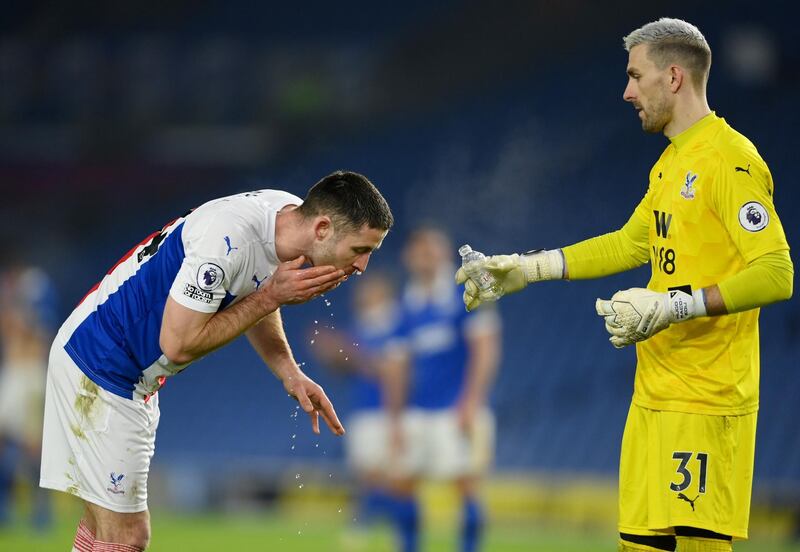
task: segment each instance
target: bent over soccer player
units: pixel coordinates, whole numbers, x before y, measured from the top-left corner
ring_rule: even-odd
[[[41,486],[74,494],[85,501],[85,513],[78,528],[73,551],[141,551],[147,547],[151,533],[147,506],[147,477],[159,418],[158,393],[166,378],[183,370],[190,363],[244,333],[256,351],[311,418],[313,430],[318,433],[320,414],[335,435],[345,431],[324,391],[298,368],[284,334],[279,311],[280,305],[302,303],[336,287],[351,274],[365,270],[372,252],[377,249],[394,221],[388,204],[367,178],[353,172],[335,172],[313,186],[304,200],[283,191],[263,190],[213,200],[169,224],[130,251],[81,302],[60,329],[51,350],[47,380]]]
[[[747,539],[758,403],[759,352],[758,337],[759,307],[791,297],[793,268],[785,235],[773,203],[774,188],[770,172],[752,143],[709,109],[705,96],[712,52],[698,28],[681,20],[664,18],[639,28],[623,39],[630,58],[624,99],[633,104],[646,132],[662,132],[671,142],[651,171],[647,193],[622,229],[558,250],[490,257],[482,262],[508,292],[517,292],[529,283],[543,280],[595,278],[623,271],[651,262],[652,275],[647,287],[619,291],[609,300],[596,301],[615,348],[636,344],[637,364],[633,397],[622,442],[619,483],[619,550],[732,551],[732,538]],[[491,298],[459,270],[456,281],[465,282],[464,300],[468,310]]]

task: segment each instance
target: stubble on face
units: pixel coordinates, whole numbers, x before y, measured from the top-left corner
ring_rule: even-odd
[[[632,49],[629,57],[628,74],[637,81],[635,97],[631,99],[634,106],[637,111],[644,131],[650,133],[661,133],[670,122],[672,117],[673,101],[669,93],[664,72],[650,57],[648,46],[640,45]]]
[[[652,96],[649,99],[647,107],[640,106],[645,114],[642,120],[642,130],[648,133],[661,133],[670,121],[672,108],[664,89],[660,87],[654,89]]]
[[[308,257],[311,263],[315,266],[336,265],[336,257],[335,253],[337,240],[335,236],[321,242],[315,242],[312,246],[308,254]]]

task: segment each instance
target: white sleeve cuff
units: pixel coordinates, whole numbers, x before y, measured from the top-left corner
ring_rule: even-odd
[[[702,289],[693,290],[692,296],[694,301],[694,317],[700,317],[707,316],[707,312],[706,307],[704,290]]]

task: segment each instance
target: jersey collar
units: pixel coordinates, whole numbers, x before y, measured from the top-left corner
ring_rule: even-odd
[[[679,150],[693,141],[703,133],[703,131],[713,124],[721,119],[713,111],[679,134],[670,138],[671,143]]]

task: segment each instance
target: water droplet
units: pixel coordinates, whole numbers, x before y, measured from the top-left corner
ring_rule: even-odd
[[[314,324],[318,324],[318,320],[314,320]]]
[[[300,530],[298,530],[297,534],[300,536],[302,536],[302,531]]]
[[[339,351],[339,353],[343,353],[343,349],[339,349],[338,353]]]
[[[299,479],[301,476],[300,472],[299,474],[298,472],[295,476],[296,479]]]
[[[315,446],[315,448],[318,448],[319,447],[319,443],[316,443]]]
[[[329,300],[325,299],[325,301],[324,301],[326,305],[327,306],[331,306],[331,302]]]
[[[299,484],[298,487],[300,489],[301,489],[305,486],[303,484]]]
[[[311,341],[310,339],[310,343],[312,346],[315,342],[315,341],[313,338]]]
[[[295,445],[292,445],[291,448],[291,450],[294,450],[295,449]]]
[[[329,476],[329,478],[332,478],[332,473],[330,473]]]
[[[344,360],[347,361],[349,360],[349,357],[346,356]]]
[[[296,434],[293,434],[291,438],[294,439],[296,438]]]
[[[318,335],[319,334],[319,330],[315,330],[314,333],[314,335]]]
[[[342,513],[342,508],[339,508],[338,511],[338,513]]]

